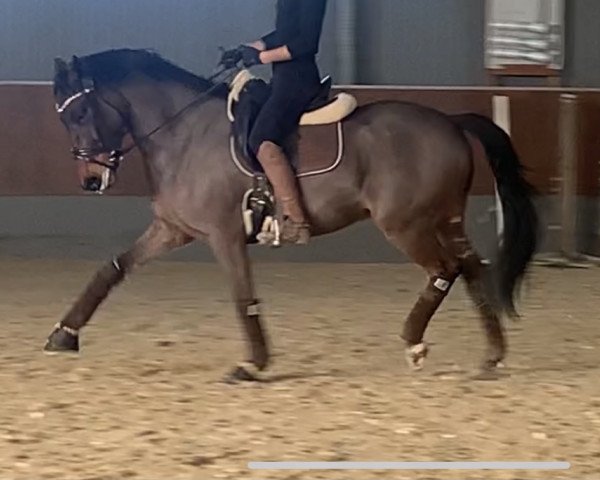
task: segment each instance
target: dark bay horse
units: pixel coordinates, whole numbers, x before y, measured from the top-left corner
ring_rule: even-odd
[[[501,318],[504,313],[515,315],[514,299],[537,246],[537,216],[532,203],[532,189],[523,177],[521,165],[508,136],[489,119],[472,114],[452,116],[411,103],[387,101],[360,107],[342,122],[346,145],[341,165],[329,173],[299,180],[316,236],[331,233],[370,217],[388,240],[427,272],[428,282],[405,321],[402,335],[410,365],[419,369],[428,351],[423,338],[427,325],[458,277],[462,275],[481,317],[489,346],[482,366],[491,371],[505,358],[506,348]],[[136,268],[160,255],[199,239],[207,242],[230,280],[234,302],[248,341],[249,356],[233,370],[232,379],[252,380],[269,365],[269,350],[252,277],[240,204],[253,182],[232,163],[229,146],[231,126],[226,114],[227,86],[194,75],[147,51],[123,49],[55,62],[54,94],[60,117],[70,135],[83,187],[91,191],[111,185],[121,156],[116,154],[129,134],[143,157],[153,189],[154,222],[130,249],[103,265],[47,340],[46,352],[79,351],[78,335],[111,290]],[[505,230],[495,268],[485,268],[465,233],[465,208],[474,170],[473,153],[465,132],[474,134],[484,146],[497,182],[505,219]],[[193,103],[202,94],[202,101]]]

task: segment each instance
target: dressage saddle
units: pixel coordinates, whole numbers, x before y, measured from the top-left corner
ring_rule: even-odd
[[[262,168],[249,147],[249,137],[257,117],[270,95],[271,87],[264,80],[252,76],[247,70],[242,70],[231,83],[228,105],[228,115],[232,125],[232,131],[237,151],[240,152],[252,170],[258,173],[262,173]],[[307,107],[300,121],[298,126],[311,126],[332,124],[342,120],[353,112],[357,106],[356,100],[351,94],[341,93],[335,96],[331,96],[332,84],[332,78],[328,76],[321,81],[319,90]]]

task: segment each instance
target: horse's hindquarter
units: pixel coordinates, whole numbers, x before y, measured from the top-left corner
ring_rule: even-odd
[[[356,222],[367,218],[368,214],[361,200],[361,189],[363,178],[354,148],[349,148],[348,132],[347,124],[342,126],[343,136],[343,149],[341,161],[334,169],[328,172],[299,178],[306,207],[311,219],[313,230],[313,235],[321,235],[340,230]],[[324,149],[319,145],[312,144],[304,147],[304,151],[310,151],[313,156],[317,153],[324,155],[323,164],[332,165],[336,156],[329,147]],[[315,136],[310,141],[315,143]]]
[[[463,134],[446,115],[434,110],[414,104],[399,102],[381,102],[360,108],[348,121],[346,126],[348,157],[357,163],[362,176],[362,200],[375,219],[392,216],[395,222],[409,222],[416,216],[431,214],[438,216],[461,214],[466,202],[466,196],[472,176],[473,163],[470,147]]]

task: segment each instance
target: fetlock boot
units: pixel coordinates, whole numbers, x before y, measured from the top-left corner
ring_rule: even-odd
[[[302,204],[301,195],[298,186],[296,177],[282,149],[272,142],[263,142],[257,153],[257,157],[273,187],[276,200],[280,205],[283,215],[281,230],[281,237],[284,242],[302,245],[307,244],[310,238],[310,225]]]

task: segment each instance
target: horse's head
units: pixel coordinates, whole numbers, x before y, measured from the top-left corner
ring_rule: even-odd
[[[128,130],[125,115],[116,105],[118,98],[114,102],[108,100],[109,90],[101,93],[96,87],[92,79],[83,75],[79,59],[74,56],[69,65],[61,59],[55,59],[54,94],[57,111],[71,138],[73,155],[78,162],[78,169],[80,184],[84,190],[98,193],[102,193],[114,183],[116,172],[122,159],[120,150],[124,137]]]

